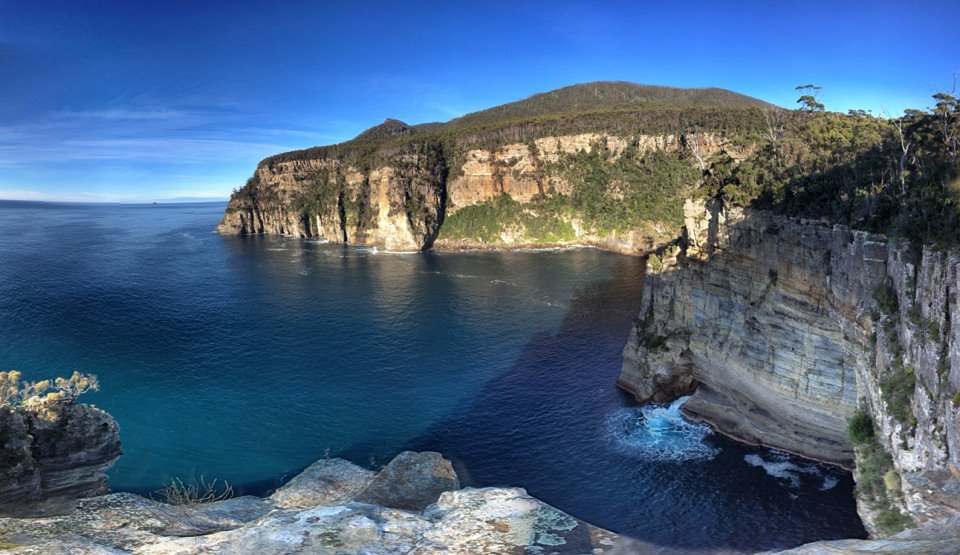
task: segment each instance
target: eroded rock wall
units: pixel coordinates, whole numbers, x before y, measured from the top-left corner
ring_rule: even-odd
[[[420,250],[432,247],[446,216],[468,206],[490,201],[504,194],[525,205],[540,195],[557,193],[570,196],[574,186],[561,165],[564,156],[603,148],[614,161],[627,147],[635,147],[642,153],[656,150],[673,152],[686,148],[705,158],[723,149],[737,159],[744,157],[750,148],[734,146],[727,138],[707,132],[684,138],[673,134],[625,137],[594,133],[545,137],[526,143],[508,144],[489,149],[466,149],[445,153],[438,144],[420,143],[384,158],[366,168],[346,157],[273,161],[259,165],[249,187],[232,198],[217,231],[231,236],[262,233],[324,238],[330,241],[379,246],[392,250]],[[637,222],[637,229],[598,236],[575,218],[570,222],[577,242],[627,254],[646,253],[662,245],[662,237],[673,235],[674,229],[666,230],[654,222]],[[527,245],[520,230],[500,236],[493,246]],[[453,248],[487,247],[491,245],[456,242],[444,245]]]
[[[625,349],[624,365],[618,384],[642,401],[662,401],[696,390],[684,409],[738,438],[849,466],[853,463],[853,450],[847,438],[847,423],[859,406],[868,409],[878,426],[880,443],[890,452],[902,480],[903,498],[908,512],[919,521],[948,516],[960,507],[960,435],[958,429],[960,378],[960,334],[950,323],[960,315],[956,305],[960,258],[955,254],[893,243],[884,236],[816,222],[784,218],[768,214],[688,201],[684,234],[677,249],[650,258],[641,313]],[[882,384],[905,367],[917,377],[905,422],[894,416],[893,400]],[[896,298],[894,314],[885,314],[877,296],[879,291],[890,291]]]
[[[76,498],[103,494],[109,491],[105,471],[113,465],[121,453],[118,424],[110,415],[95,407],[71,402],[46,406],[41,410],[7,407],[0,408],[0,510],[0,515],[26,515],[62,511]]]
[[[217,231],[229,235],[265,233],[324,239],[331,241],[374,245],[398,251],[420,250],[431,246],[436,237],[443,219],[446,201],[446,164],[437,145],[423,144],[394,155],[384,165],[368,170],[348,161],[334,158],[282,161],[258,166],[248,191],[232,198]]]

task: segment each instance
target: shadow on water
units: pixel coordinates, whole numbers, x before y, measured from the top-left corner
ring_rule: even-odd
[[[783,456],[769,450],[745,446],[708,432],[703,440],[713,458],[692,460],[647,460],[619,444],[609,424],[613,414],[640,410],[634,401],[613,386],[622,364],[622,351],[630,326],[640,309],[644,267],[643,260],[625,257],[616,264],[612,277],[576,292],[557,334],[541,333],[528,342],[511,369],[486,385],[470,403],[411,442],[409,449],[439,451],[452,460],[464,486],[523,486],[530,494],[585,521],[649,543],[670,548],[743,551],[790,547],[814,540],[865,536],[853,502],[851,476],[836,470]],[[746,464],[750,459],[764,464]]]

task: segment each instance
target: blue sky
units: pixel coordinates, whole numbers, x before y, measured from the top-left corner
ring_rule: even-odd
[[[906,107],[929,107],[931,93],[950,88],[960,67],[960,40],[956,40],[960,1],[786,2],[642,2],[455,2],[307,2],[121,1],[18,2],[0,0],[0,198],[105,201],[138,201],[184,197],[223,197],[246,180],[259,160],[275,152],[343,141],[390,116],[412,123],[439,121],[577,82],[615,80],[688,87],[719,86],[794,108],[795,84],[814,83],[824,86],[821,99],[831,111],[859,108],[898,113]]]

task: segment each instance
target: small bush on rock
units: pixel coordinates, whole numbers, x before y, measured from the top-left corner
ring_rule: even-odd
[[[850,420],[848,424],[848,437],[851,443],[855,445],[860,445],[872,440],[874,436],[873,422],[869,414],[865,410],[859,409]]]
[[[218,480],[207,482],[202,475],[198,480],[186,483],[179,478],[174,478],[165,486],[156,492],[161,500],[169,504],[181,506],[190,506],[221,501],[232,498],[234,493],[232,486],[224,480],[222,488],[217,486]]]

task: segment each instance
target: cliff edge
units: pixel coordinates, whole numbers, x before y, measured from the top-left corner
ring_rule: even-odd
[[[641,314],[631,332],[618,385],[642,401],[662,402],[693,391],[684,411],[739,439],[850,467],[856,463],[860,511],[870,532],[884,534],[911,524],[947,518],[960,512],[960,334],[950,323],[960,316],[954,296],[960,277],[959,255],[817,221],[793,219],[761,211],[726,208],[718,203],[687,202],[684,232],[677,246],[650,257]],[[849,422],[860,414],[880,448],[872,449],[868,442],[855,449],[848,436]],[[879,472],[882,485],[871,484]]]
[[[377,473],[338,459],[320,459],[268,498],[243,497],[202,504],[171,505],[129,494],[120,493],[82,500],[69,515],[34,519],[0,519],[0,544],[12,554],[118,554],[183,555],[201,553],[266,555],[322,553],[542,553],[574,554],[610,552],[618,536],[576,519],[527,495],[522,488],[462,489],[450,463],[437,453],[403,452]]]

